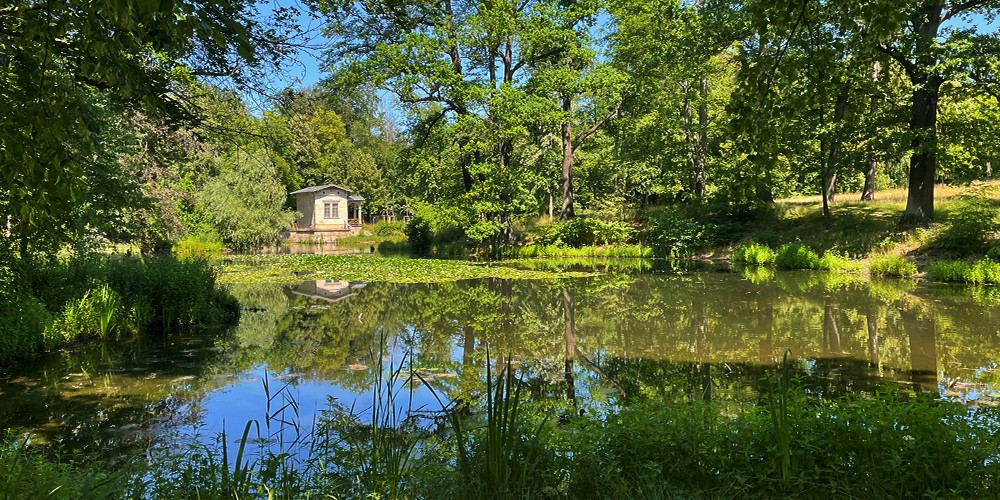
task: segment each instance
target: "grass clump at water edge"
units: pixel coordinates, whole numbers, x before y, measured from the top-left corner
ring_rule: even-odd
[[[734,262],[743,263],[750,265],[769,265],[774,263],[776,257],[775,253],[772,249],[765,245],[753,242],[749,242],[738,247],[732,254],[732,259]]]
[[[869,267],[869,271],[872,276],[885,277],[895,277],[906,278],[914,276],[917,272],[917,266],[913,263],[900,256],[892,255],[871,256]]]
[[[817,253],[807,246],[799,243],[788,243],[780,247],[775,258],[775,263],[779,268],[790,269],[814,270],[819,268],[820,257]]]

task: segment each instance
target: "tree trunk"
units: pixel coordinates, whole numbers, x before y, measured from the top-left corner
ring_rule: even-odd
[[[877,161],[875,155],[875,148],[871,147],[869,163],[865,176],[864,186],[861,198],[862,201],[873,201],[875,194],[875,179],[877,167]],[[873,91],[870,103],[870,113],[873,117],[878,109],[879,101],[878,93]],[[873,65],[872,80],[876,85],[880,76],[881,66],[880,62],[876,61]]]
[[[568,288],[563,288],[562,291],[564,310],[564,330],[565,352],[565,365],[564,376],[567,383],[567,399],[573,402],[574,407],[576,406],[575,391],[574,364],[576,350],[575,337],[575,327],[574,304],[572,295]]]
[[[823,324],[826,341],[827,352],[838,354],[842,352],[840,336],[836,316],[836,308],[828,299],[824,306],[824,322]]]
[[[554,197],[551,189],[548,193],[548,217],[551,222],[554,216]]]
[[[696,159],[696,165],[694,183],[694,193],[696,197],[703,198],[705,194],[706,173],[708,146],[708,78],[703,76],[700,81],[699,88],[699,135]]]
[[[837,127],[843,120],[846,110],[848,95],[846,87],[837,97],[835,107],[833,120],[834,126],[834,135],[830,141],[829,152],[829,156],[825,166],[823,189],[824,203],[824,213],[829,216],[829,205],[835,202],[836,183],[841,155],[842,144],[839,135],[840,133]]]
[[[697,183],[698,175],[696,159],[696,137],[694,127],[694,112],[690,95],[690,82],[686,81],[681,83],[681,88],[683,96],[683,102],[681,110],[681,115],[684,125],[685,148],[686,154],[687,170],[690,176],[691,190],[693,193],[697,191]]]
[[[916,53],[916,63],[910,78],[913,89],[910,129],[912,135],[907,204],[900,224],[905,227],[926,226],[933,222],[934,210],[934,182],[936,174],[936,126],[939,92],[943,79],[936,71],[937,59],[934,48],[937,41],[941,21],[942,5],[935,2],[922,4],[913,20],[913,30],[917,34]]]
[[[877,327],[878,312],[872,306],[866,313],[866,319],[868,335],[868,346],[870,366],[877,370],[880,364]]]
[[[909,339],[909,343],[911,362],[911,374],[914,384],[918,390],[937,391],[936,336],[936,323],[933,315],[922,319],[917,311],[904,311],[900,312],[906,334]]]
[[[562,108],[565,114],[565,120],[562,126],[562,205],[560,215],[560,220],[567,220],[575,216],[573,201],[573,189],[572,178],[574,162],[574,151],[571,126],[569,117],[572,107],[572,98],[568,96],[563,96]]]

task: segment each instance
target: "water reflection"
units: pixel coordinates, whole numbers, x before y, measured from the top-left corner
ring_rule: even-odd
[[[415,406],[431,411],[440,408],[425,384],[449,398],[469,400],[482,392],[487,345],[498,368],[508,353],[524,376],[532,398],[564,405],[567,413],[642,400],[709,401],[736,406],[758,404],[765,374],[790,348],[797,382],[823,398],[875,391],[887,384],[983,403],[995,399],[1000,317],[988,292],[894,281],[868,283],[852,276],[793,273],[748,277],[739,271],[653,275],[608,274],[595,278],[554,281],[475,280],[431,285],[364,284],[333,280],[307,281],[293,287],[262,285],[232,287],[245,309],[239,326],[228,332],[206,332],[58,353],[6,375],[0,382],[0,422],[4,427],[25,428],[33,438],[120,452],[164,443],[176,432],[197,429],[210,436],[226,422],[232,427],[265,416],[264,379],[296,399],[306,422],[327,406],[327,396],[362,413],[368,405],[377,362],[371,355],[380,352],[391,365],[410,359],[420,377],[405,377],[414,390]]]

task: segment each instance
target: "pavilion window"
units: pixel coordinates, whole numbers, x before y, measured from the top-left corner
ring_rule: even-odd
[[[324,202],[324,219],[339,219],[339,203],[329,202]]]

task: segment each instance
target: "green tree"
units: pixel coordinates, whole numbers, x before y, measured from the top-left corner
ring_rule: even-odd
[[[283,209],[286,193],[276,174],[274,165],[266,151],[257,149],[248,151],[236,150],[223,157],[220,175],[210,180],[198,194],[198,201],[203,207],[209,219],[215,226],[218,233],[226,243],[237,249],[247,249],[258,248],[276,241],[280,233],[288,228],[294,218],[294,214]]]

